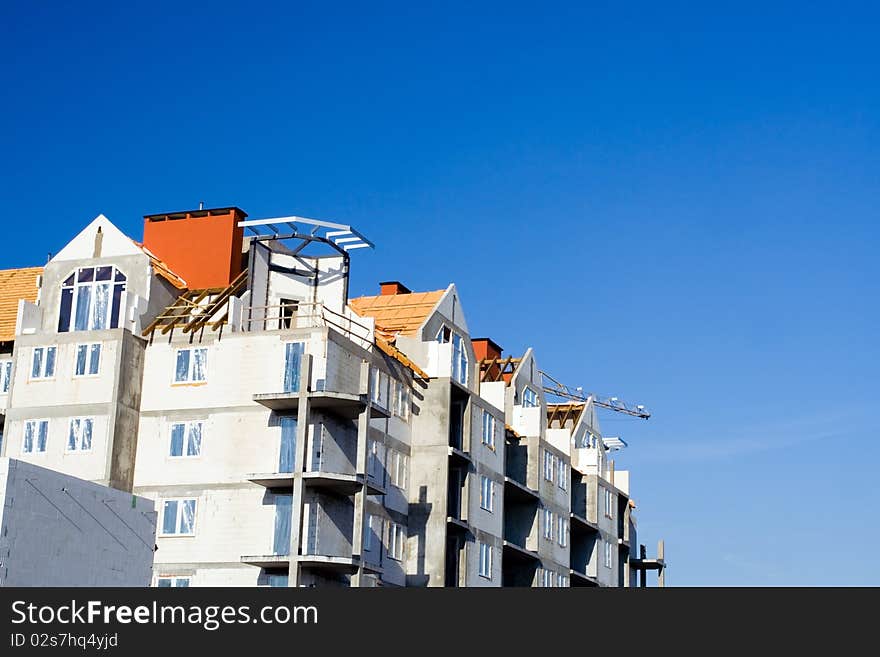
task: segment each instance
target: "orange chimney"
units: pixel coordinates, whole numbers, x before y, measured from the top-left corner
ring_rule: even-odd
[[[476,358],[480,360],[493,359],[497,359],[501,357],[503,350],[499,345],[489,338],[473,338],[472,343]]]
[[[236,225],[248,215],[238,207],[226,207],[150,215],[144,216],[144,246],[168,265],[168,267],[185,280],[189,289],[227,287],[242,271],[243,228]]]
[[[489,338],[475,338],[471,340],[477,360],[479,361],[500,359],[503,351],[502,347]],[[496,379],[500,371],[500,367],[496,362],[487,367],[485,374],[485,379],[492,380]]]
[[[380,296],[403,294],[411,294],[411,290],[401,283],[397,281],[388,281],[384,282],[380,282]]]

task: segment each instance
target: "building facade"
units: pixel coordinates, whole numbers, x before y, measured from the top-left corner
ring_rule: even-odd
[[[549,404],[533,350],[518,358],[505,358],[494,341],[471,338],[457,287],[415,294],[398,282],[382,283],[378,295],[349,299],[350,252],[372,244],[352,227],[298,218],[251,220],[237,207],[145,216],[144,243],[130,239],[100,215],[35,274],[15,273],[19,281],[34,275],[34,289],[16,299],[14,332],[0,341],[3,454],[151,499],[158,513],[153,583],[204,586],[635,586],[630,552],[636,543],[627,472],[614,472],[592,403]]]

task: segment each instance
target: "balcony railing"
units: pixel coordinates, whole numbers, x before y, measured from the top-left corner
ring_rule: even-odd
[[[337,312],[325,306],[323,302],[298,302],[293,304],[282,304],[266,306],[246,306],[241,308],[241,330],[250,332],[304,328],[316,328],[331,327],[349,339],[363,346],[370,346],[373,342],[373,329],[348,315]]]

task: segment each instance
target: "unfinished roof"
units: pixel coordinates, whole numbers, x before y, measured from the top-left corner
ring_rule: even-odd
[[[575,426],[578,422],[586,406],[586,403],[560,403],[558,404],[548,404],[547,408],[548,426],[552,428],[566,428],[567,423],[571,420],[571,426]]]
[[[377,333],[392,344],[398,335],[415,336],[447,290],[437,290],[437,291],[402,294],[392,294],[358,297],[349,301],[350,306],[359,316],[368,316],[375,319]]]
[[[19,300],[23,299],[32,302],[36,301],[38,292],[37,285],[37,278],[43,271],[43,267],[32,267],[19,269],[0,270],[0,342],[14,340]]]

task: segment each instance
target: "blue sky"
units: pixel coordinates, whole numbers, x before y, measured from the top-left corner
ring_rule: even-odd
[[[666,538],[670,585],[880,585],[880,569],[870,547],[880,541],[878,467],[878,238],[880,115],[876,38],[880,13],[869,4],[834,3],[819,10],[796,3],[481,3],[479,8],[451,3],[312,3],[205,5],[68,3],[52,9],[25,2],[5,2],[0,13],[2,78],[0,189],[5,237],[0,243],[0,267],[41,264],[100,211],[138,239],[145,213],[237,204],[255,218],[291,213],[353,224],[378,243],[377,250],[354,257],[352,293],[373,293],[379,280],[400,279],[416,290],[459,285],[472,333],[491,336],[511,353],[534,345],[541,366],[561,381],[647,404],[655,414],[648,422],[605,415],[604,429],[630,442],[617,464],[632,470],[643,542]]]

